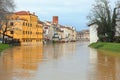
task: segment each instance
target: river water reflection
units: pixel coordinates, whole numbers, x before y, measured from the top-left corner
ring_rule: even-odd
[[[88,45],[90,43],[84,42],[78,42],[76,43],[72,43],[56,44],[52,44],[36,46],[28,46],[14,47],[9,49],[2,52],[0,56],[0,80],[120,80],[120,58],[119,56],[109,55],[105,53],[109,53],[112,54],[114,53],[103,51],[101,51],[89,48]]]

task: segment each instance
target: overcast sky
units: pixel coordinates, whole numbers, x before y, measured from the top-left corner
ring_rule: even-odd
[[[92,7],[92,5],[94,2],[94,0],[15,0],[16,7],[16,11],[24,10],[32,12],[35,12],[38,16],[41,21],[52,21],[52,16],[59,16],[59,24],[72,26],[76,28],[79,32],[79,30],[88,29],[88,26],[86,25],[87,23],[87,19],[86,17],[89,13]],[[112,3],[115,3],[116,0],[111,0]]]

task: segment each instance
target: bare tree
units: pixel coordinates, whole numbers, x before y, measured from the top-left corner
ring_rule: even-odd
[[[115,31],[116,21],[116,16],[117,18],[116,13],[116,9],[115,7],[113,11],[112,12],[110,5],[109,6],[109,1],[107,0],[96,0],[95,5],[94,3],[93,8],[91,12],[91,16],[90,14],[89,17],[88,17],[90,21],[90,22],[95,23],[98,25],[97,31],[98,33],[99,40],[103,38],[104,37],[105,39],[105,37],[109,38],[109,41],[113,41],[113,39],[115,35]]]
[[[2,37],[2,43],[4,43],[5,42],[4,37],[5,37],[5,33],[6,33],[8,29],[6,29],[10,26],[9,23],[10,18],[8,17],[12,14],[10,14],[13,10],[14,12],[15,4],[14,6],[14,1],[12,0],[0,0],[0,26]],[[4,27],[3,28],[3,26],[4,26]]]

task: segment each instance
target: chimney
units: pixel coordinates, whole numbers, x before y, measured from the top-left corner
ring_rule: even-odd
[[[58,24],[58,16],[53,16],[53,24]]]

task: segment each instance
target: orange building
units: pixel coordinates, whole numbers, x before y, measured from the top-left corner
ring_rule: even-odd
[[[43,27],[38,18],[39,17],[34,14],[36,13],[31,13],[28,11],[18,11],[20,12],[13,13],[10,18],[9,23],[10,26],[9,26],[7,31],[6,34],[11,37],[13,37],[13,39],[15,39],[19,40],[21,44],[23,44],[27,45],[33,43],[33,44],[38,43],[36,44],[41,43],[42,43],[43,35]]]

